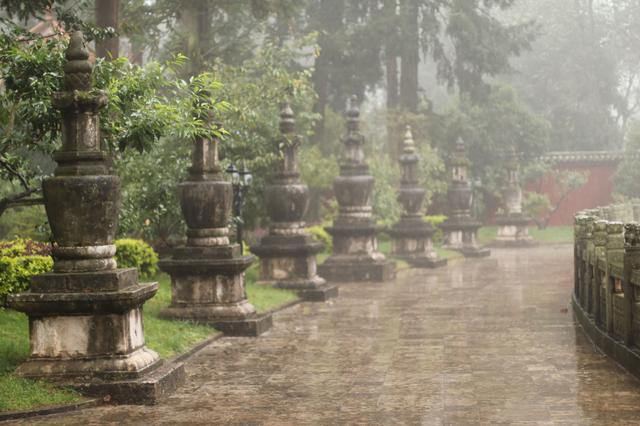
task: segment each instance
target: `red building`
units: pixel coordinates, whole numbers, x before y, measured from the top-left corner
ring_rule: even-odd
[[[546,155],[543,159],[551,164],[552,171],[540,181],[526,186],[524,190],[544,193],[548,195],[554,210],[551,214],[549,225],[553,226],[572,225],[575,212],[585,209],[612,204],[613,179],[618,166],[623,159],[625,153],[619,152],[593,151],[586,152],[553,152]],[[582,186],[571,191],[563,191],[558,182],[558,177],[562,171],[573,171],[584,172],[588,181]]]

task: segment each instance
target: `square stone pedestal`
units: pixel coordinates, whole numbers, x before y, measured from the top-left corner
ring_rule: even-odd
[[[498,233],[496,238],[490,245],[493,247],[521,248],[530,247],[537,245],[530,235],[528,229],[529,219],[524,217],[515,217],[503,216],[497,218],[496,222],[498,226]]]
[[[455,219],[446,221],[440,226],[444,233],[445,244],[442,247],[460,252],[464,256],[474,258],[489,257],[491,253],[489,249],[478,246],[477,239],[477,233],[481,225],[480,223],[469,219]]]
[[[157,283],[137,284],[137,269],[118,269],[91,273],[50,273],[33,277],[31,291],[8,297],[11,308],[27,313],[29,317],[30,341],[30,354],[28,359],[16,369],[16,374],[25,377],[41,378],[63,385],[73,387],[88,395],[106,397],[117,403],[154,403],[162,396],[174,390],[184,379],[184,370],[180,364],[163,364],[156,353],[145,346],[142,313],[142,304],[155,294],[158,287]]]
[[[327,232],[333,237],[333,254],[323,264],[318,267],[319,274],[330,282],[362,282],[366,281],[379,282],[386,282],[394,279],[396,275],[395,262],[387,260],[383,253],[377,252],[377,235],[379,228],[369,220],[362,224],[355,221],[341,220],[339,217],[334,226],[326,228]]]
[[[323,302],[338,296],[338,286],[327,284],[325,279],[317,274],[316,254],[323,250],[323,244],[314,240],[310,235],[270,235],[263,238],[258,245],[252,247],[251,251],[260,257],[261,267],[259,284],[295,291],[302,300],[317,302]]]
[[[447,259],[442,259],[438,257],[433,248],[432,240],[431,240],[434,230],[432,226],[421,219],[416,219],[412,220],[402,220],[391,229],[389,233],[392,238],[392,250],[393,256],[405,261],[414,267],[421,268],[435,268],[442,267],[447,265]]]
[[[171,276],[172,300],[171,305],[160,313],[163,318],[186,320],[210,325],[227,334],[238,336],[257,336],[267,331],[273,325],[270,314],[259,315],[247,299],[244,284],[244,272],[254,260],[254,256],[241,256],[238,245],[217,247],[183,247],[175,249],[173,258],[159,261],[160,268]]]
[[[330,258],[323,264],[319,266],[319,273],[330,281],[339,282],[362,282],[366,281],[379,282],[385,282],[393,280],[396,276],[395,263],[386,259],[378,260],[373,259],[367,256],[335,256]]]

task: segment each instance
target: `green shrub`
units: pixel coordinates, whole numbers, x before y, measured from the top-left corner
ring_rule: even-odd
[[[434,226],[436,226],[441,224],[447,219],[447,215],[426,215],[428,216],[424,216],[424,220],[430,223]]]
[[[448,217],[444,215],[428,215],[424,217],[425,221],[429,222],[434,226],[436,231],[432,237],[432,241],[436,246],[442,245],[444,237],[442,231],[438,226],[443,223]]]
[[[322,242],[325,247],[325,251],[332,252],[332,238],[324,228],[324,227],[320,225],[315,225],[317,226],[308,227],[306,230],[318,241]]]
[[[132,239],[119,239],[115,241],[116,249],[116,258],[119,268],[129,268],[134,267],[138,269],[139,273],[142,278],[150,278],[156,275],[158,271],[157,265],[158,261],[158,256],[151,246],[142,240]]]
[[[49,256],[50,250],[50,245],[26,239],[18,239],[11,241],[4,241],[0,242],[0,304],[5,305],[7,295],[21,292],[29,289],[30,278],[35,275],[51,271],[53,264],[53,259]]]

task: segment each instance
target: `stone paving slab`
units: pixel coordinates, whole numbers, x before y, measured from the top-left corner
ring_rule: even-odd
[[[640,384],[611,361],[596,352],[575,324],[568,304],[573,286],[571,246],[543,246],[524,250],[495,250],[491,259],[457,261],[440,270],[413,270],[402,272],[395,282],[370,284],[358,283],[341,285],[339,299],[323,304],[303,303],[274,316],[274,328],[260,338],[223,338],[214,342],[187,363],[187,383],[161,405],[150,407],[127,406],[94,408],[69,415],[49,416],[22,424],[67,425],[138,424],[191,425],[195,424],[262,425],[403,425],[619,425],[640,424]]]

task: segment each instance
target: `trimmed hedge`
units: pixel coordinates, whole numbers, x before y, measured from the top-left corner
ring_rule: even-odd
[[[150,278],[156,275],[158,271],[157,265],[158,263],[158,256],[151,246],[142,240],[132,239],[120,239],[115,241],[116,249],[116,259],[119,268],[127,268],[134,267],[138,269],[139,273],[142,278]]]
[[[0,242],[0,304],[4,306],[8,295],[28,290],[30,283],[31,276],[52,271],[53,265],[53,260],[50,255],[51,247],[49,244],[26,239],[18,239],[11,241],[4,241]]]

